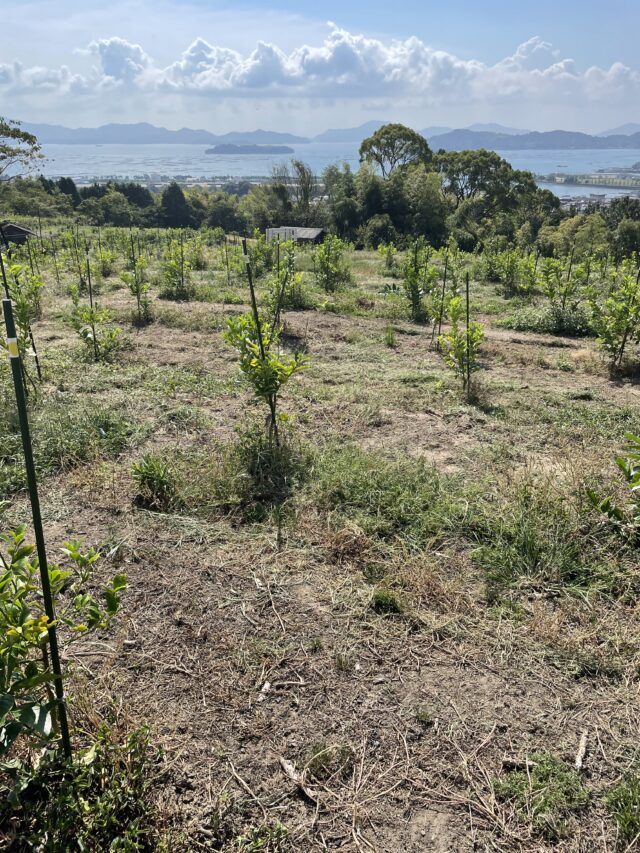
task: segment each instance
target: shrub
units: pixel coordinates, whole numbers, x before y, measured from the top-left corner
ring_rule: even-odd
[[[132,476],[139,489],[139,493],[136,497],[136,503],[145,508],[163,512],[169,512],[176,507],[178,502],[176,486],[174,477],[167,463],[154,454],[149,453],[144,456],[140,462],[132,464]]]
[[[115,325],[112,312],[108,309],[99,307],[92,299],[88,305],[80,303],[80,293],[77,285],[72,285],[69,290],[73,306],[71,317],[71,322],[85,346],[87,354],[95,361],[110,361],[121,345],[120,337],[122,330]]]
[[[180,301],[188,301],[194,298],[195,290],[191,277],[191,266],[185,255],[184,239],[181,234],[180,240],[172,240],[164,253],[161,265],[161,285],[160,296],[165,299]]]
[[[278,348],[279,331],[273,324],[270,329],[265,321],[250,314],[229,318],[225,338],[239,353],[241,370],[251,385],[254,395],[268,405],[270,416],[269,437],[279,444],[278,427],[279,416],[277,411],[278,397],[281,389],[295,373],[305,368],[309,362],[303,354],[297,353],[290,357],[283,357]]]
[[[478,358],[480,344],[485,336],[482,326],[473,320],[464,328],[461,324],[463,312],[463,304],[462,297],[456,296],[449,300],[447,312],[451,328],[439,337],[439,341],[444,353],[445,362],[462,381],[463,390],[470,391],[471,375],[480,369]]]
[[[248,249],[247,249],[252,271],[256,279],[259,278],[271,269],[272,269],[274,260],[275,243],[267,241],[265,235],[260,230],[256,228],[253,233],[253,237],[252,241],[248,243]]]
[[[597,336],[599,345],[609,354],[613,368],[621,365],[627,345],[632,342],[640,342],[640,268],[637,275],[629,271],[629,265],[625,264],[622,274],[604,296],[593,289],[590,290],[589,303],[592,313],[592,325]]]
[[[136,322],[139,327],[152,321],[151,304],[149,298],[150,285],[146,279],[146,269],[148,264],[147,259],[142,256],[138,256],[133,263],[133,270],[129,272],[122,272],[121,277],[122,281],[127,285],[131,294],[136,300],[137,317]]]
[[[347,245],[336,236],[330,235],[325,238],[323,243],[317,247],[314,253],[314,264],[316,283],[328,293],[335,292],[341,285],[351,282],[351,274],[344,256]]]
[[[68,559],[64,566],[48,564],[48,578],[56,620],[49,621],[39,583],[40,567],[34,546],[26,542],[26,525],[0,534],[0,544],[5,552],[0,554],[0,756],[7,756],[19,738],[41,748],[58,735],[58,708],[51,689],[55,676],[50,667],[50,632],[55,625],[65,627],[66,645],[88,632],[107,627],[120,607],[120,594],[126,586],[126,576],[117,575],[95,595],[91,590],[93,567],[100,555],[93,549],[84,552],[80,543],[75,541],[66,542],[63,551]],[[21,749],[12,764],[17,776],[28,771]],[[14,801],[19,792],[14,790]]]
[[[518,331],[529,331],[543,334],[562,335],[574,337],[583,337],[592,334],[592,330],[589,318],[582,308],[567,308],[563,309],[559,306],[546,306],[540,308],[528,307],[520,309],[504,319],[498,321],[498,325]]]
[[[280,269],[270,276],[268,284],[268,302],[269,312],[274,326],[279,328],[281,312],[287,310],[301,310],[310,306],[309,300],[302,288],[303,274],[296,271],[296,260],[295,245],[291,240],[280,244],[280,254],[281,260]]]
[[[394,275],[397,269],[397,249],[393,243],[381,243],[377,248],[377,252],[384,262],[384,272],[389,275]]]
[[[403,264],[403,288],[407,299],[410,317],[413,322],[420,323],[427,323],[431,318],[432,312],[427,302],[427,298],[432,296],[438,277],[437,267],[429,265],[430,249],[422,240],[416,240],[412,247],[406,252]]]
[[[0,824],[6,826],[11,850],[22,853],[34,850],[51,851],[119,851],[123,853],[157,850],[160,839],[156,828],[157,818],[150,794],[160,756],[158,748],[153,746],[151,732],[146,727],[133,731],[121,742],[106,724],[101,724],[90,747],[76,754],[72,763],[62,766],[54,753],[46,752],[35,767],[19,767],[14,763],[5,768],[12,783],[15,799],[0,806]]]
[[[635,543],[640,535],[640,437],[628,432],[625,436],[627,441],[626,454],[616,458],[616,463],[622,472],[631,492],[629,506],[621,507],[614,502],[611,497],[601,498],[591,489],[587,489],[588,496],[593,506],[600,512],[607,516],[615,528],[625,537]]]

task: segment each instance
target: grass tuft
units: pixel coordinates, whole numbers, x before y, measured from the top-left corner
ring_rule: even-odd
[[[573,815],[587,804],[588,794],[577,772],[553,755],[546,754],[531,754],[530,759],[532,765],[529,769],[512,772],[495,784],[495,792],[498,799],[511,804],[517,816],[521,821],[530,823],[534,833],[550,840],[556,840],[566,836],[569,831]]]

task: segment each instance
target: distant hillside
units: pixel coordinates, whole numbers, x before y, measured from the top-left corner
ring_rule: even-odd
[[[46,144],[154,144],[158,143],[207,144],[217,141],[217,136],[205,130],[193,130],[185,128],[175,131],[145,123],[127,124],[109,124],[94,128],[69,128],[57,125],[35,124],[25,122],[22,127],[37,136],[40,142]]]
[[[627,123],[611,130],[605,131],[597,134],[598,137],[606,137],[618,135],[631,135],[640,132],[640,123]]]
[[[476,123],[464,128],[476,132],[481,132],[500,133],[510,135],[522,135],[532,132],[526,129],[519,129],[495,123]]]
[[[433,142],[433,147],[446,150],[476,150],[482,148],[501,151],[514,150],[566,150],[589,149],[640,149],[640,133],[627,136],[623,135],[597,137],[582,133],[564,131],[534,132],[517,135],[511,135],[503,133],[475,132],[470,130],[455,130],[449,133],[439,136]]]
[[[259,130],[248,132],[234,132],[221,135],[217,135],[205,130],[194,130],[187,128],[176,130],[170,130],[147,123],[125,124],[109,124],[94,128],[69,128],[58,125],[39,124],[23,122],[24,129],[36,135],[42,144],[205,144],[226,143],[251,144],[306,143],[308,139],[287,133]]]
[[[259,130],[247,132],[234,131],[220,135],[201,129],[197,130],[186,128],[171,130],[148,123],[122,124],[113,123],[94,128],[68,128],[64,126],[24,122],[23,127],[45,144],[190,144],[288,145],[309,143],[311,139],[284,132]],[[427,127],[421,133],[430,140],[433,148],[456,150],[486,148],[496,150],[556,149],[560,150],[583,149],[640,149],[640,125],[629,124],[617,129],[617,133],[608,133],[595,136],[570,131],[529,132],[494,124],[477,124],[465,129],[452,129],[444,127]],[[372,120],[357,127],[328,130],[313,138],[313,142],[330,142],[356,145],[387,122]]]
[[[419,131],[425,138],[430,139],[444,134],[452,131],[453,128],[445,126],[430,126]]]
[[[372,134],[388,122],[377,120],[372,120],[357,127],[342,129],[330,129],[312,138],[314,142],[351,143],[359,143],[364,139]]]

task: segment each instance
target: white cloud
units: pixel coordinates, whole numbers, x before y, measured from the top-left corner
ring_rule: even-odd
[[[118,36],[105,39],[101,39],[91,42],[87,49],[88,53],[95,55],[99,58],[103,75],[116,81],[135,82],[153,64],[150,58],[145,52],[140,45],[130,43]]]
[[[9,64],[0,63],[0,90],[3,88],[17,95],[44,92],[54,94],[61,94],[78,93],[86,89],[86,81],[81,75],[73,74],[66,65],[57,69],[53,69],[37,66],[26,68],[19,61]]]
[[[95,58],[95,67],[81,74],[72,72],[66,65],[59,68],[25,67],[21,63],[0,64],[0,95],[19,95],[26,104],[30,95],[58,96],[63,100],[82,95],[85,100],[98,99],[107,91],[116,92],[121,99],[160,93],[228,101],[235,98],[265,101],[291,99],[378,101],[382,99],[447,108],[453,105],[467,107],[546,104],[555,109],[570,106],[574,108],[593,103],[622,104],[640,96],[640,72],[618,62],[605,69],[595,66],[582,70],[569,58],[563,58],[551,44],[536,36],[517,47],[513,54],[492,65],[476,60],[462,59],[449,52],[434,49],[416,37],[400,40],[386,40],[355,34],[330,24],[328,35],[317,45],[302,44],[287,51],[270,42],[259,41],[253,50],[243,53],[196,38],[179,57],[167,65],[156,62],[143,46],[118,37],[96,39],[79,52]]]

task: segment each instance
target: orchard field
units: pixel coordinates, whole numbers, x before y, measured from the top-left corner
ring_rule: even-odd
[[[256,327],[240,240],[219,232],[70,228],[60,222],[4,260],[17,315],[48,552],[53,561],[69,539],[99,554],[80,586],[95,593],[114,576],[127,575],[118,610],[73,643],[73,627],[61,627],[72,733],[79,752],[91,744],[112,784],[87,781],[88,850],[263,851],[608,851],[636,849],[640,832],[638,540],[640,525],[637,485],[639,295],[635,261],[612,261],[579,248],[560,260],[517,253],[465,254],[452,243],[436,252],[421,241],[403,250],[356,251],[332,238],[321,248],[247,242],[259,320]],[[31,520],[8,359],[0,367],[0,527],[7,532]],[[3,807],[0,842],[12,850],[66,850],[58,815],[37,782],[25,783],[19,801]],[[43,745],[28,726],[7,753],[27,773]],[[2,771],[0,787],[15,785],[16,774]],[[32,354],[29,327],[37,348],[41,380]]]

